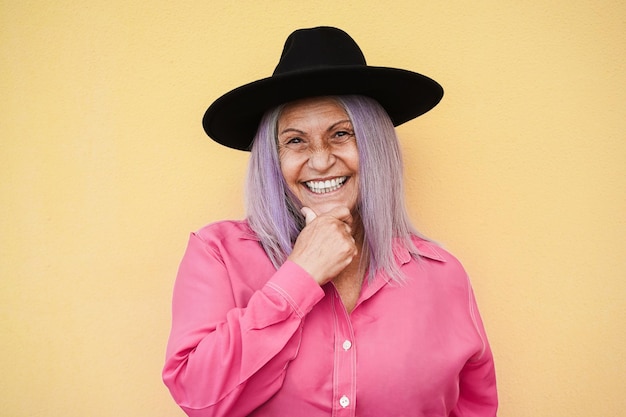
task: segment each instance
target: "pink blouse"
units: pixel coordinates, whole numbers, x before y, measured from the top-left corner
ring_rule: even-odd
[[[319,285],[298,265],[288,261],[276,271],[245,221],[225,221],[210,225],[191,235],[187,250],[181,263],[173,294],[173,322],[167,350],[163,378],[175,400],[189,416],[342,416],[377,417],[420,416],[484,417],[496,415],[497,399],[493,358],[466,273],[456,259],[437,245],[415,238],[420,257],[416,260],[398,244],[395,249],[397,261],[408,280],[402,285],[391,282],[382,273],[365,282],[355,309],[348,314],[333,284]]]

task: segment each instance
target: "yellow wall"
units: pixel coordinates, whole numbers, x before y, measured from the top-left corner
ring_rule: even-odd
[[[0,218],[0,415],[15,417],[182,416],[159,379],[168,329],[171,286],[189,232],[212,220],[242,217],[242,181],[247,154],[221,148],[206,138],[199,123],[206,106],[224,91],[272,72],[285,37],[295,28],[322,24],[342,26],[360,43],[370,63],[415,69],[439,80],[447,90],[443,102],[433,112],[399,129],[407,161],[409,209],[422,230],[451,249],[464,263],[471,274],[497,360],[502,417],[623,416],[626,380],[626,114],[626,8],[623,2],[606,0],[498,1],[266,1],[11,1],[0,1],[0,188],[2,208]]]

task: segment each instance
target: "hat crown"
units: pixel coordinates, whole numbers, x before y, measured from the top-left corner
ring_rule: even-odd
[[[279,62],[274,71],[273,76],[288,73],[328,67],[333,68],[340,66],[366,66],[366,60],[361,50],[354,40],[345,32],[337,28],[331,27],[318,27],[307,29],[300,29],[293,32],[286,40]]]

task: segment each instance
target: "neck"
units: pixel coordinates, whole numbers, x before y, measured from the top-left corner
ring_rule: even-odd
[[[364,237],[363,228],[360,222],[354,222],[353,230],[353,234],[358,250],[357,254],[349,265],[336,277],[332,281],[348,313],[351,313],[356,306],[361,290],[365,274],[367,270],[369,257],[364,249]]]

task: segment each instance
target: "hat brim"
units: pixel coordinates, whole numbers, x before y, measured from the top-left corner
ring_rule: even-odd
[[[215,141],[225,146],[240,150],[249,151],[263,114],[268,110],[281,104],[304,98],[321,96],[358,94],[370,97],[378,101],[387,112],[395,127],[425,113],[437,105],[443,96],[443,89],[437,82],[426,76],[410,71],[385,67],[359,66],[346,66],[295,72],[265,78],[239,87],[218,98],[207,110],[203,118],[203,126],[206,133]]]

